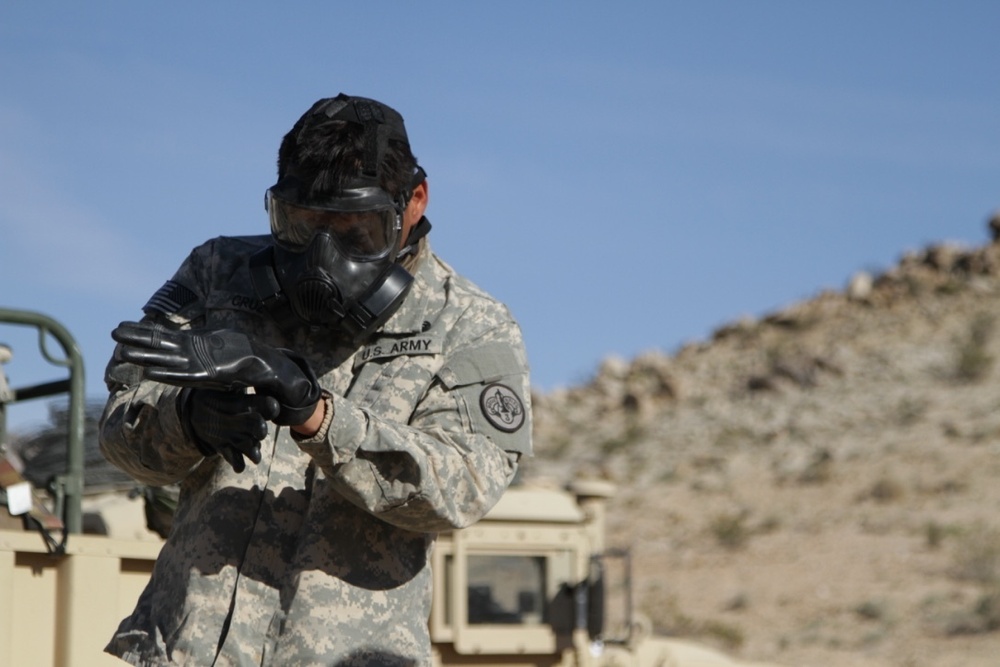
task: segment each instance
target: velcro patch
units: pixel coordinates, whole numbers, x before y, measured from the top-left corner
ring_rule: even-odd
[[[197,299],[197,295],[191,290],[183,285],[172,280],[168,280],[149,300],[142,309],[148,314],[152,311],[168,315],[176,314],[182,309]]]
[[[506,385],[498,383],[493,383],[484,388],[480,395],[480,406],[484,415],[488,422],[500,431],[512,433],[521,428],[525,421],[526,415],[523,402],[516,392]]]

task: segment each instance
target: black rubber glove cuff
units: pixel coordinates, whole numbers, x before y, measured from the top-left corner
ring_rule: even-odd
[[[302,371],[303,377],[296,382],[295,393],[301,393],[303,398],[287,403],[281,403],[279,415],[274,419],[275,424],[293,426],[303,424],[312,416],[322,395],[322,389],[311,367],[304,358],[288,349],[279,350]]]

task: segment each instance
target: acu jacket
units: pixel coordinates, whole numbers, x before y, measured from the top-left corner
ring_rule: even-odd
[[[269,236],[216,238],[195,249],[147,307],[145,316],[185,328],[235,328],[277,347],[290,348],[307,358],[332,400],[333,420],[312,439],[293,438],[288,428],[273,425],[261,448],[263,461],[238,474],[218,455],[205,458],[184,434],[176,406],[179,388],[143,379],[140,367],[111,360],[105,373],[110,395],[101,423],[101,448],[107,458],[139,481],[154,486],[180,484],[180,496],[173,527],[132,615],[123,621],[105,650],[135,665],[429,665],[430,552],[436,532],[466,526],[478,520],[495,504],[514,476],[520,457],[531,453],[531,423],[528,369],[520,330],[505,307],[453,271],[424,245],[413,270],[415,281],[401,308],[361,346],[345,345],[327,331],[305,329],[285,334],[258,302],[250,281],[246,258],[271,241]]]

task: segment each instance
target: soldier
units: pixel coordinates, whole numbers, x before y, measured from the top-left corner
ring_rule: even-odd
[[[108,459],[146,485],[181,485],[172,529],[133,614],[122,622],[106,650],[135,665],[429,665],[430,549],[437,531],[467,526],[482,517],[502,495],[531,446],[529,379],[521,332],[506,307],[460,276],[432,252],[427,238],[428,183],[410,150],[401,115],[375,100],[343,95],[317,101],[282,140],[278,158],[278,181],[265,193],[271,235],[215,238],[197,248],[145,306],[141,322],[122,322],[112,334],[118,345],[105,373],[110,395],[101,424],[101,447]]]

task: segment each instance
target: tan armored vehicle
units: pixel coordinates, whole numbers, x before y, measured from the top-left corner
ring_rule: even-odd
[[[441,535],[433,554],[433,605],[429,625],[436,665],[556,666],[721,667],[743,665],[711,650],[684,641],[650,636],[649,625],[632,615],[627,552],[607,550],[604,540],[604,505],[613,488],[597,481],[577,484],[571,489],[513,487],[487,516],[473,527]],[[141,499],[130,500],[123,494],[108,524],[120,524],[111,534],[132,535],[128,538],[80,534],[82,475],[74,461],[83,457],[71,452],[68,478],[58,488],[53,524],[37,518],[24,519],[25,530],[11,524],[6,506],[0,512],[0,564],[0,665],[61,666],[122,665],[101,651],[120,619],[130,613],[150,573],[161,543],[156,535],[145,532]],[[39,323],[21,313],[0,309],[0,324],[11,321],[52,328],[52,322],[44,319]],[[81,378],[62,385],[78,403],[82,398],[82,365],[67,364]],[[0,383],[0,413],[24,393]],[[3,502],[18,476],[9,469],[0,475]],[[80,439],[69,433],[70,450],[81,447]],[[64,345],[69,358],[75,345],[70,339]]]

